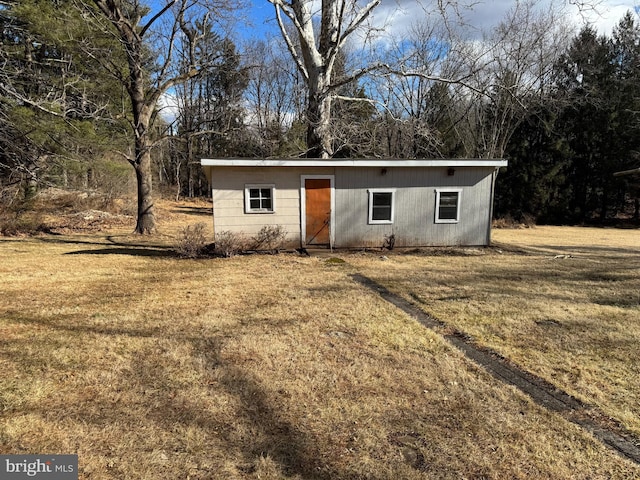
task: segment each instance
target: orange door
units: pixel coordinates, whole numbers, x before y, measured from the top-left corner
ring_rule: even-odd
[[[305,179],[305,186],[306,234],[305,243],[308,245],[330,245],[330,239],[331,199],[331,181],[328,179]]]

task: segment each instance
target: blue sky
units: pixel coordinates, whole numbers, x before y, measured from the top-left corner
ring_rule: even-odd
[[[590,0],[597,6],[595,10],[581,11],[575,6],[576,0],[538,0],[538,4],[542,7],[551,3],[564,6],[569,15],[578,26],[587,21],[596,26],[600,33],[610,34],[613,27],[628,10],[640,12],[640,0]],[[437,0],[382,0],[381,4],[374,10],[373,21],[378,25],[384,25],[391,35],[395,32],[406,32],[415,21],[425,17],[425,11],[435,11],[433,5]],[[236,40],[262,38],[270,33],[278,34],[273,7],[267,0],[245,0],[246,8],[236,16]],[[497,23],[514,4],[516,0],[458,0],[457,4],[461,6],[460,10],[471,25],[480,30],[489,28]],[[153,10],[157,11],[166,0],[148,0]],[[473,9],[465,9],[464,4],[473,4]]]
[[[275,33],[277,26],[275,21],[274,6],[266,0],[248,0],[249,4],[248,13],[248,19],[252,26],[244,33],[243,37],[256,38],[260,38],[269,33]]]
[[[581,26],[585,21],[594,24],[599,32],[605,34],[610,34],[612,29],[628,10],[639,12],[640,8],[640,0],[592,0],[596,6],[595,10],[579,10],[572,0],[539,0],[541,8],[551,3],[564,6],[576,25]],[[433,9],[428,6],[436,0],[383,0],[374,12],[374,21],[379,24],[385,24],[388,30],[401,32],[407,30],[416,19],[424,18],[424,12]],[[474,2],[472,9],[459,9],[470,23],[479,30],[487,29],[496,24],[515,3],[515,0],[483,0]],[[269,32],[276,32],[273,7],[267,0],[248,0],[247,17],[251,24],[250,28],[244,25],[240,38],[257,38]],[[458,5],[472,3],[468,0],[459,0]]]
[[[478,40],[500,22],[518,2],[534,1],[540,9],[546,9],[550,5],[563,8],[570,23],[574,23],[576,34],[585,23],[595,26],[599,33],[609,35],[627,11],[640,12],[640,0],[450,0],[449,3],[458,5],[457,14],[463,17],[468,24],[462,36],[468,40]],[[443,22],[435,6],[436,0],[381,0],[380,5],[374,10],[370,20],[373,25],[385,31],[377,35],[383,48],[393,45],[402,45],[406,36],[418,22],[425,23],[428,14],[432,15],[431,20],[437,24]],[[271,36],[275,42],[282,42],[275,18],[274,7],[268,0],[243,0],[247,3],[243,15],[238,15],[234,38],[242,50],[243,43]],[[576,3],[595,5],[595,8],[577,8]],[[356,52],[360,46],[354,34],[352,47]],[[363,4],[370,0],[357,0]],[[320,0],[311,0],[317,3],[319,8]],[[465,9],[464,5],[474,5]],[[283,42],[281,48],[286,49]]]
[[[538,0],[538,4],[543,7],[552,3],[563,6],[576,26],[576,32],[586,21],[595,26],[601,34],[611,34],[612,29],[627,11],[639,11],[640,0],[591,0],[597,4],[597,10],[580,11],[575,5],[576,0]],[[378,26],[384,25],[387,34],[398,37],[407,32],[416,21],[425,18],[425,12],[435,11],[429,3],[437,0],[383,0],[375,10],[371,21]],[[245,0],[246,8],[235,16],[234,38],[240,45],[246,41],[250,42],[254,39],[264,39],[268,34],[280,39],[273,7],[267,0]],[[473,9],[459,9],[477,31],[479,39],[481,30],[486,31],[497,24],[514,5],[517,0],[480,0],[473,3]],[[149,0],[150,4],[155,12],[167,0]],[[471,2],[471,0],[458,0],[458,6]]]

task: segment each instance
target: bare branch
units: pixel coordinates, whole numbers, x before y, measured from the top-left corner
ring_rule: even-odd
[[[460,85],[474,92],[483,96],[490,97],[490,95],[487,90],[476,87],[470,84],[467,80],[473,76],[470,74],[458,79],[447,78],[435,75],[428,74],[417,71],[410,71],[398,70],[388,67],[388,73],[404,77],[418,77],[427,80],[451,85],[454,84]]]
[[[65,114],[47,108],[43,106],[39,103],[32,100],[20,94],[12,89],[8,88],[4,84],[0,83],[0,88],[8,95],[22,102],[23,102],[40,111],[59,118],[65,119]]]
[[[640,174],[640,168],[637,168],[629,170],[616,172],[613,175],[614,177],[627,176],[627,175]]]
[[[269,0],[274,6],[277,20],[281,33],[289,51],[303,77],[308,81],[309,77],[307,70],[303,62],[299,56],[283,22],[280,11],[284,11],[288,18],[290,18],[295,25],[297,21],[295,16],[285,9],[281,0]],[[299,26],[295,27],[300,31]]]
[[[170,0],[166,5],[151,18],[147,24],[142,27],[140,31],[140,37],[144,37],[147,31],[159,18],[176,3],[177,0]]]
[[[350,35],[359,28],[362,24],[370,15],[373,10],[380,4],[381,0],[373,0],[359,11],[357,16],[350,22],[350,24],[342,35],[339,43],[337,48],[342,48]]]
[[[331,84],[327,86],[327,92],[331,92],[341,87],[355,82],[368,74],[377,70],[384,70],[389,72],[390,68],[388,65],[381,63],[377,63],[364,68],[363,68],[351,73],[351,74],[343,77],[336,81],[331,82]]]

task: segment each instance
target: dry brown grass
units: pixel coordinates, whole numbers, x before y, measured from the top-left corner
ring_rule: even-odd
[[[501,250],[456,250],[454,255],[433,256],[434,251],[426,251],[421,255],[396,256],[379,268],[374,261],[356,263],[363,271],[442,320],[471,335],[480,343],[494,349],[523,367],[587,402],[596,405],[637,435],[640,431],[640,368],[637,359],[640,336],[640,236],[638,230],[625,230],[567,227],[539,227],[525,230],[496,230],[493,236]]]
[[[424,300],[428,310],[459,315],[461,325],[483,315],[493,301],[506,301],[505,311],[512,311],[510,298],[519,295],[516,278],[503,289],[502,280],[530,272],[530,261],[567,267],[577,258],[555,262],[545,256],[509,254],[472,257],[391,255],[385,262],[376,255],[344,254],[347,264],[291,255],[234,257],[230,259],[182,260],[168,254],[174,234],[186,224],[206,220],[207,208],[166,205],[168,216],[160,219],[161,237],[136,238],[121,230],[102,236],[44,236],[28,239],[0,239],[0,412],[0,453],[79,453],[81,478],[103,479],[315,478],[319,479],[472,478],[632,478],[640,476],[640,467],[615,455],[582,430],[493,379],[441,339],[350,278],[357,269]],[[497,259],[475,298],[473,272],[488,259]],[[568,310],[581,308],[564,289],[556,294],[551,282],[545,292],[562,298]],[[520,318],[523,335],[534,328],[523,314]],[[627,320],[638,306],[621,306]],[[630,279],[612,280],[620,287]]]

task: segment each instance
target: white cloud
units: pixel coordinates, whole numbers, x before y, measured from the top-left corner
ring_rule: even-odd
[[[159,98],[157,107],[160,115],[167,123],[171,124],[176,120],[178,116],[180,111],[180,107],[177,96],[176,97],[175,92],[166,92]]]
[[[537,0],[540,9],[552,5],[565,10],[568,18],[578,30],[586,23],[594,25],[600,33],[609,35],[613,28],[627,11],[633,11],[640,6],[640,0]],[[433,21],[442,21],[438,15],[437,0],[382,0],[381,4],[373,10],[371,22],[374,27],[384,29],[386,34],[397,37],[407,33],[417,22],[429,21],[429,15]],[[511,8],[515,6],[517,0],[452,0],[441,3],[449,4],[448,17],[453,21],[458,13],[478,37],[482,31],[488,30],[499,22]],[[272,6],[265,0],[252,0],[249,15],[253,23],[250,29],[243,34],[247,37],[264,37],[269,31],[277,35],[277,28]],[[576,3],[584,3],[586,7],[579,8]],[[360,4],[364,5],[368,0],[361,0]]]
[[[593,12],[586,12],[582,19],[578,16],[577,20],[582,20],[582,24],[587,22],[595,26],[600,34],[610,35],[613,29],[619,22],[622,17],[629,11],[634,12],[638,4],[631,1],[624,2],[616,1],[606,1]]]
[[[596,0],[586,1],[586,7],[579,8],[574,0],[538,0],[538,8],[544,9],[551,5],[564,9],[570,22],[574,23],[577,31],[587,23],[596,27],[599,33],[609,35],[614,27],[628,10],[635,11],[640,4],[640,0]],[[437,21],[439,13],[436,0],[382,0],[382,4],[373,12],[372,21],[374,26],[384,28],[388,34],[399,36],[407,32],[418,22],[428,21],[430,16]],[[451,2],[447,10],[447,16],[453,22],[461,20],[466,24],[471,35],[480,35],[482,31],[486,31],[497,25],[515,5],[514,0],[487,0],[475,2],[470,7],[467,0],[460,0],[456,2]]]

